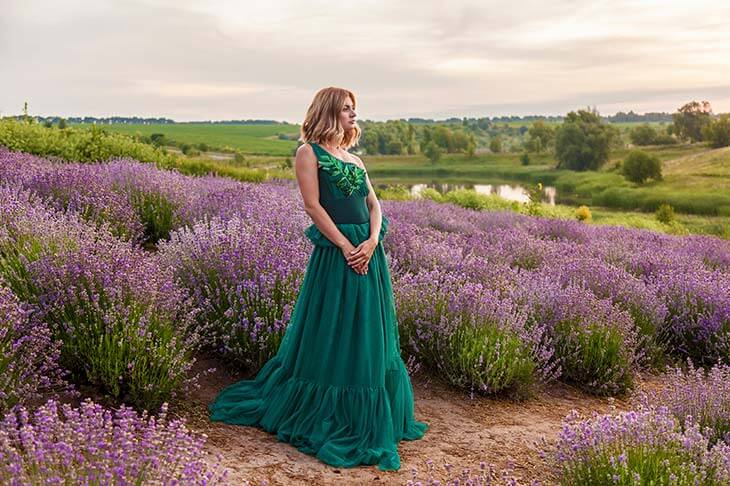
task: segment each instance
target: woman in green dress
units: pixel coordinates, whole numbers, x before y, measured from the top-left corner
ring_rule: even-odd
[[[310,105],[301,129],[301,145],[296,153],[295,170],[305,209],[314,222],[303,232],[314,245],[289,323],[277,352],[259,371],[255,378],[234,383],[223,389],[209,408],[212,420],[233,424],[258,426],[307,453],[331,465],[344,468],[376,464],[382,470],[396,470],[401,467],[397,447],[398,441],[421,439],[428,428],[427,423],[415,421],[412,385],[400,352],[399,334],[391,279],[382,242],[389,222],[382,212],[362,161],[345,150],[357,143],[361,132],[356,121],[354,94],[348,90],[330,87],[319,91]]]

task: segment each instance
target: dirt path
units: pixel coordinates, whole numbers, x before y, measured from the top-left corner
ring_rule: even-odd
[[[415,396],[416,418],[429,424],[430,428],[422,440],[400,442],[401,467],[399,471],[379,471],[376,466],[362,466],[350,469],[335,469],[283,442],[278,442],[275,436],[255,427],[232,426],[208,421],[206,406],[223,386],[246,377],[233,375],[225,371],[218,371],[195,393],[187,415],[192,428],[208,433],[208,450],[223,455],[223,465],[229,469],[229,476],[234,484],[242,484],[246,479],[254,486],[267,479],[270,485],[281,484],[303,485],[322,484],[381,484],[404,485],[411,476],[411,467],[417,467],[421,481],[427,478],[426,460],[431,458],[439,470],[445,461],[454,465],[454,472],[468,467],[475,471],[481,460],[504,468],[510,460],[514,461],[514,474],[521,484],[529,484],[532,479],[539,479],[544,485],[555,484],[555,477],[537,453],[541,436],[554,443],[563,419],[573,408],[588,416],[592,411],[607,412],[610,399],[590,396],[570,386],[559,384],[547,386],[533,398],[525,402],[480,397],[470,400],[468,395],[420,374],[412,377]],[[643,389],[661,386],[662,377],[643,375],[637,379],[637,386]],[[615,404],[619,409],[628,409],[628,401],[616,399]],[[202,362],[200,367],[209,367],[211,363]]]

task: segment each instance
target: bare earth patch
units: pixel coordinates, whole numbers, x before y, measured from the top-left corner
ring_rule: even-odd
[[[420,441],[400,441],[401,470],[381,472],[376,466],[361,466],[349,469],[337,469],[301,452],[258,427],[236,426],[212,422],[208,418],[207,405],[225,385],[251,376],[237,375],[220,369],[211,375],[189,401],[183,413],[192,429],[208,434],[207,448],[211,453],[223,455],[223,466],[229,469],[229,476],[233,484],[261,484],[265,479],[270,484],[383,484],[404,485],[411,476],[411,468],[415,467],[421,480],[427,479],[426,459],[432,459],[440,475],[444,461],[454,465],[453,476],[468,466],[475,474],[481,460],[503,468],[512,460],[514,473],[521,485],[537,478],[543,485],[556,484],[556,475],[539,456],[539,442],[542,436],[553,444],[560,430],[562,419],[574,408],[587,417],[594,411],[604,413],[609,410],[610,400],[604,397],[594,397],[565,384],[555,384],[542,388],[535,397],[523,402],[477,396],[471,401],[467,393],[455,389],[421,374],[412,377],[415,398],[416,418],[429,424],[430,428]],[[637,390],[662,387],[663,376],[645,374],[637,377]],[[614,405],[620,410],[630,409],[628,399],[614,399]],[[201,361],[200,367],[204,369],[217,363]]]

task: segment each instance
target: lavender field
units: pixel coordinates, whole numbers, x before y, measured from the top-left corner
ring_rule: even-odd
[[[215,484],[230,481],[223,465],[204,448],[204,436],[179,420],[166,418],[168,407],[182,410],[187,399],[215,369],[200,370],[199,362],[255,373],[276,351],[287,326],[317,230],[301,207],[300,195],[292,181],[244,183],[218,177],[189,177],[126,158],[91,164],[51,160],[0,148],[0,413],[0,480],[12,484],[175,484]],[[411,369],[446,384],[457,398],[498,397],[529,404],[543,388],[559,382],[596,397],[630,397],[635,410],[584,418],[567,415],[562,431],[544,445],[544,468],[557,483],[574,484],[728,484],[730,479],[730,241],[708,236],[674,236],[640,230],[526,216],[511,212],[481,212],[422,199],[418,201],[382,201],[386,252],[393,277],[402,352]],[[645,396],[636,387],[637,376],[648,373],[666,375],[669,391]],[[488,473],[487,465],[471,464],[474,484]],[[520,481],[493,471],[494,481]]]

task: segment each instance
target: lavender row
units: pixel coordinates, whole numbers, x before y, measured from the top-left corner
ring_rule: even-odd
[[[31,413],[24,407],[17,407],[5,414],[0,423],[0,480],[5,484],[16,486],[31,484],[165,484],[211,485],[227,483],[227,471],[220,467],[220,458],[209,457],[204,448],[206,436],[190,432],[183,420],[167,418],[167,404],[163,403],[157,416],[149,416],[146,411],[139,414],[129,407],[122,406],[115,410],[108,410],[88,399],[76,407],[50,400]]]
[[[27,318],[38,325],[39,343],[49,340],[48,349],[50,357],[60,345],[59,367],[70,372],[72,382],[91,383],[112,396],[140,406],[157,406],[180,391],[195,385],[195,377],[188,376],[194,360],[193,355],[199,344],[199,334],[193,325],[196,309],[184,290],[175,283],[170,275],[162,271],[154,258],[139,247],[110,235],[107,224],[97,228],[89,225],[74,213],[66,213],[48,206],[32,193],[0,185],[0,277],[29,313]],[[3,327],[17,327],[12,316],[2,322]],[[51,336],[40,335],[45,325]],[[38,367],[36,374],[45,374],[44,367]],[[20,360],[10,366],[23,366]]]
[[[730,440],[728,414],[730,403],[728,388],[729,366],[717,365],[707,372],[694,367],[690,362],[686,369],[674,368],[665,387],[656,391],[635,393],[631,400],[635,409],[627,412],[598,414],[583,419],[575,410],[566,417],[556,444],[552,448],[546,441],[542,454],[549,464],[556,467],[562,484],[631,484],[722,485],[730,483]]]
[[[125,158],[117,158],[101,163],[86,164],[44,159],[25,153],[8,151],[0,146],[0,181],[30,190],[55,208],[76,213],[97,226],[107,224],[114,235],[138,244],[151,244],[168,237],[170,231],[204,218],[232,214],[246,214],[246,210],[241,203],[247,200],[275,201],[277,184],[263,184],[241,183],[221,177],[189,177],[174,171],[160,170],[152,165]]]

